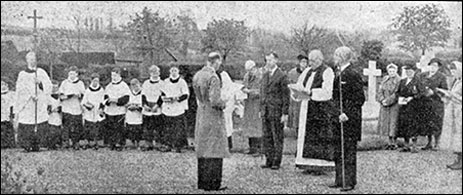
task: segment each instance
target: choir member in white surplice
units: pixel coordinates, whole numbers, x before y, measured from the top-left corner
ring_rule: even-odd
[[[81,103],[83,107],[83,113],[85,137],[89,143],[89,147],[91,147],[95,150],[98,150],[98,141],[102,136],[101,129],[103,122],[105,118],[104,113],[104,105],[103,105],[105,90],[100,84],[100,77],[98,73],[93,73],[91,76],[91,82],[88,88],[85,92]]]
[[[127,106],[126,118],[125,119],[126,131],[127,139],[131,140],[135,148],[139,148],[139,143],[141,139],[143,129],[142,126],[143,122],[142,107],[142,90],[141,85],[138,79],[133,78],[130,83],[131,92]]]
[[[46,130],[48,121],[48,113],[47,108],[52,89],[52,83],[47,73],[42,69],[37,67],[36,56],[35,52],[29,52],[26,56],[27,65],[28,65],[27,69],[20,72],[16,84],[16,95],[14,108],[14,112],[19,124],[18,127],[18,139],[19,145],[27,151],[40,151],[39,141],[40,135]],[[35,125],[37,121],[37,133],[35,130]],[[37,103],[37,113],[35,107]],[[36,94],[36,88],[37,90],[37,97]]]
[[[153,150],[153,141],[154,139],[157,145],[165,145],[163,121],[163,116],[161,110],[162,103],[161,94],[161,87],[163,86],[163,82],[160,78],[160,71],[159,66],[153,65],[149,68],[150,78],[143,83],[142,88],[143,126],[143,132],[142,141],[140,142],[140,146],[143,151],[149,150]]]
[[[185,113],[188,108],[188,103],[189,91],[188,86],[185,80],[180,77],[179,70],[178,66],[172,66],[170,69],[170,77],[164,80],[164,84],[162,88],[163,95],[162,96],[163,101],[162,110],[164,117],[165,132],[168,137],[168,147],[175,149],[176,152],[181,152],[181,148],[182,148],[188,145],[185,123]]]
[[[295,85],[299,85],[303,92],[308,95],[303,97],[291,93],[291,97],[297,101],[302,101],[300,111],[299,127],[297,143],[296,166],[304,169],[309,172],[316,174],[320,174],[324,170],[329,170],[334,168],[334,164],[333,160],[334,154],[334,149],[332,143],[333,127],[335,118],[334,116],[335,106],[332,100],[332,95],[334,76],[333,70],[329,67],[323,64],[323,54],[318,50],[312,50],[309,55],[310,68],[305,69]]]
[[[79,143],[83,135],[82,112],[81,104],[81,100],[85,91],[85,86],[83,82],[78,78],[78,71],[76,66],[71,66],[68,73],[68,78],[61,83],[59,90],[60,97],[62,109],[63,117],[64,138],[66,143],[70,139],[72,143],[74,149],[77,150],[80,148]]]
[[[111,150],[117,150],[121,151],[125,145],[125,141],[124,134],[125,136],[124,122],[126,111],[126,104],[128,103],[130,95],[130,90],[127,84],[122,80],[120,68],[114,68],[111,73],[111,81],[105,89],[105,96],[104,94],[105,104],[106,123],[105,131],[109,138],[109,146]]]
[[[62,130],[63,132],[62,123],[62,111],[61,102],[59,99],[59,90],[58,83],[53,83],[53,88],[51,96],[49,98],[50,103],[49,101],[48,111],[49,115],[48,124],[48,128],[49,128],[47,133],[46,140],[47,144],[46,145],[49,150],[55,150],[62,147],[63,142],[62,137]]]

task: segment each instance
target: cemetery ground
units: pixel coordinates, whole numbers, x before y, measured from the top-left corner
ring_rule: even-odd
[[[193,151],[186,151],[182,153],[163,153],[156,151],[143,152],[136,150],[128,150],[120,152],[112,151],[105,148],[97,151],[92,150],[78,151],[67,150],[57,151],[48,151],[44,149],[37,153],[26,153],[19,149],[1,150],[2,186],[3,195],[6,182],[4,172],[7,162],[11,163],[14,171],[21,170],[19,187],[24,191],[35,189],[39,192],[54,193],[211,193],[196,189],[197,177],[197,161]],[[358,183],[357,188],[349,193],[462,193],[462,171],[450,171],[445,165],[453,162],[454,156],[451,152],[435,151],[422,151],[414,154],[395,151],[376,150],[385,144],[386,138],[372,135],[365,133],[364,140],[360,145],[361,150],[358,154],[358,167],[357,171]],[[248,142],[237,132],[233,136],[234,146],[232,157],[224,160],[223,183],[229,190],[214,192],[217,193],[341,193],[337,190],[326,187],[334,182],[334,172],[330,172],[325,175],[317,176],[307,174],[294,166],[296,142],[295,137],[290,135],[285,139],[283,162],[280,170],[261,169],[260,165],[264,163],[264,157],[254,157],[244,154]],[[418,143],[423,146],[425,139],[421,138]],[[27,179],[25,184],[21,184],[23,178]]]

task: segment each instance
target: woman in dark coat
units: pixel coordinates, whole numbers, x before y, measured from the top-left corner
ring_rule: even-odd
[[[420,94],[422,94],[422,97],[418,99],[420,106],[420,108],[417,113],[418,115],[417,128],[420,130],[419,135],[428,137],[428,142],[426,146],[421,149],[426,150],[433,149],[432,142],[433,135],[435,139],[435,145],[434,147],[438,148],[440,135],[442,131],[443,118],[444,112],[444,104],[437,92],[438,92],[438,88],[444,89],[448,89],[446,78],[442,73],[437,70],[444,64],[437,58],[433,58],[429,64],[429,71],[421,73],[418,77],[419,83],[424,86],[418,88]]]
[[[416,128],[418,120],[417,113],[420,108],[419,101],[420,95],[418,92],[418,88],[422,86],[419,83],[418,79],[415,74],[416,67],[412,65],[407,65],[403,68],[406,72],[407,77],[400,81],[399,88],[397,93],[399,106],[398,127],[397,137],[403,137],[405,140],[405,146],[399,151],[404,152],[410,152],[414,153],[418,152],[416,145],[417,141],[418,129]],[[409,144],[410,139],[412,139],[412,145]]]

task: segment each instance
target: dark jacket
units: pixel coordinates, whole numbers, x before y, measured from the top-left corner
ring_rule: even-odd
[[[270,72],[264,73],[262,81],[260,107],[262,116],[275,117],[279,118],[283,115],[287,115],[288,113],[289,104],[290,96],[290,92],[288,87],[289,81],[286,74],[278,67],[270,78]]]
[[[362,124],[362,107],[365,101],[365,96],[363,88],[363,82],[361,76],[361,74],[356,71],[353,64],[351,64],[341,73],[342,81],[341,80],[342,90],[342,101],[343,111],[349,119],[348,121],[344,122],[344,139],[347,139],[359,141],[361,140]],[[340,77],[338,73],[337,73],[335,78],[333,90],[333,99],[339,111],[340,111]],[[340,136],[340,131],[336,131],[336,136]]]

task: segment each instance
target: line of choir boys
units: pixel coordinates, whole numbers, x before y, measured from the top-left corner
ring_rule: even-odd
[[[120,151],[128,147],[126,143],[127,138],[133,143],[132,147],[144,151],[156,149],[165,152],[174,150],[179,152],[188,145],[186,135],[184,114],[188,108],[189,91],[186,81],[180,77],[178,66],[170,67],[170,77],[161,81],[159,67],[154,65],[149,68],[150,78],[141,84],[139,80],[134,78],[130,81],[129,85],[122,80],[120,68],[113,68],[111,72],[111,81],[106,87],[100,86],[100,76],[97,72],[92,74],[90,84],[86,90],[84,83],[79,79],[77,67],[70,67],[67,80],[62,81],[58,89],[56,82],[48,104],[49,121],[49,127],[45,135],[41,135],[41,146],[53,150],[60,148],[72,148],[76,150],[92,148],[96,150],[103,145],[113,150]]]

